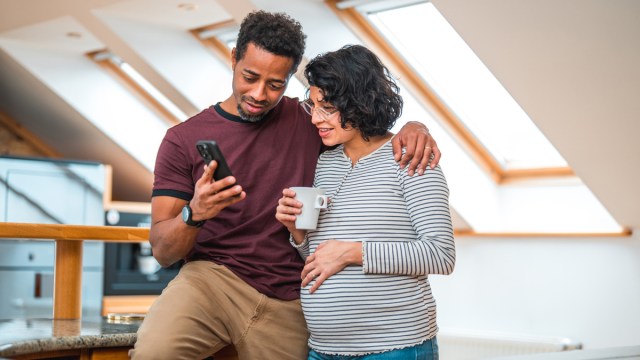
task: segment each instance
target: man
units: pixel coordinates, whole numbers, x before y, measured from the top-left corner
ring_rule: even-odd
[[[178,275],[156,300],[139,330],[137,342],[131,354],[134,359],[203,359],[229,344],[234,345],[241,359],[305,359],[307,354],[307,331],[299,300],[300,277],[303,261],[289,243],[287,230],[275,218],[275,210],[283,188],[311,185],[321,144],[318,132],[297,99],[283,97],[288,81],[297,68],[304,54],[305,38],[300,24],[284,14],[275,14],[258,11],[250,14],[243,20],[236,46],[232,51],[232,94],[228,99],[209,108],[185,122],[169,129],[159,149],[156,165],[152,204],[152,221],[150,240],[155,258],[165,267],[181,259],[186,260]],[[410,166],[426,168],[431,149],[435,155],[431,165],[436,166],[440,153],[423,125],[412,124],[398,134],[395,149],[399,159],[401,143],[406,144],[408,155],[416,155]],[[219,144],[234,175],[218,181],[211,180],[217,163],[205,164],[195,148],[196,141],[213,138]]]

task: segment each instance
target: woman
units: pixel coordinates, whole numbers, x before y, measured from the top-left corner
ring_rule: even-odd
[[[317,165],[314,186],[324,189],[331,200],[326,210],[321,211],[316,230],[303,231],[295,228],[295,219],[302,209],[292,190],[286,188],[277,208],[276,218],[288,228],[292,235],[292,243],[306,260],[302,275],[301,301],[310,334],[308,359],[336,359],[346,355],[351,359],[438,359],[436,312],[427,274],[451,274],[455,263],[455,250],[448,201],[448,188],[440,167],[427,171],[421,176],[408,176],[406,169],[400,169],[393,157],[389,130],[400,115],[403,104],[396,85],[388,71],[374,54],[362,46],[347,46],[339,50],[318,56],[306,66],[305,75],[310,84],[309,97],[304,104],[325,145],[334,148],[323,153]]]

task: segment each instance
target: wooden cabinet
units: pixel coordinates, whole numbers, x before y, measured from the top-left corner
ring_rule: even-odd
[[[64,350],[36,353],[38,354],[30,354],[13,357],[13,359],[20,360],[49,359],[62,359],[69,360],[73,359],[88,360],[129,360],[128,353],[130,347],[113,347],[111,348],[81,349],[77,350]]]
[[[69,360],[73,359],[86,360],[129,360],[128,352],[132,347],[114,347],[112,348],[104,348],[73,350],[69,350],[46,352],[35,354],[23,355],[12,358],[18,360],[52,359],[62,359]],[[214,354],[216,360],[237,360],[238,356],[236,351],[231,345]]]

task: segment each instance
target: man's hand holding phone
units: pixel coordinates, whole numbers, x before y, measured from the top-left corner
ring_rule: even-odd
[[[190,203],[193,221],[197,221],[209,219],[215,217],[223,209],[244,199],[246,195],[241,186],[236,184],[236,178],[232,176],[228,166],[220,153],[212,157],[211,152],[203,151],[199,145],[198,150],[205,160],[205,171],[195,184],[194,195]],[[214,174],[220,174],[229,175],[216,180]],[[223,164],[223,168],[221,170],[219,162]],[[212,159],[211,161],[207,163],[208,159]]]

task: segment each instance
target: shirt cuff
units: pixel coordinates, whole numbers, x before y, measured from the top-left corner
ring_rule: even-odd
[[[294,236],[290,234],[290,236],[289,241],[292,246],[297,249],[301,249],[308,248],[309,244],[307,233],[306,232],[303,240],[304,241],[299,244],[296,243],[293,237]]]

